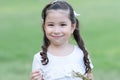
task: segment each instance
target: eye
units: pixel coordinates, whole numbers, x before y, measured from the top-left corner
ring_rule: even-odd
[[[52,28],[54,27],[54,24],[47,24],[47,27]]]
[[[52,24],[48,24],[48,26],[55,26]]]
[[[62,23],[61,26],[66,26],[68,24]]]

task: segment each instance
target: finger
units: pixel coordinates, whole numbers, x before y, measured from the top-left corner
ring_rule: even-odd
[[[32,80],[43,80],[43,78],[40,74],[39,76],[35,76]]]
[[[33,70],[32,74],[36,73],[40,73],[40,71],[38,70],[34,71]]]
[[[40,80],[40,76],[36,76],[32,79],[35,80]]]
[[[88,74],[87,77],[91,80],[93,80],[93,75],[92,74]]]
[[[30,75],[34,76],[37,75],[41,75],[40,71],[37,70],[31,73],[33,74]]]
[[[34,77],[41,76],[41,74],[39,73],[33,73],[31,76],[32,80]]]
[[[42,77],[43,79],[41,72],[40,74],[40,70],[36,70],[32,72],[30,78],[32,79],[30,80],[35,80],[38,75],[40,78],[40,80],[42,80]]]

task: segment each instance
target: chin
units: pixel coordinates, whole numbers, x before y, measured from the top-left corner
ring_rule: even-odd
[[[64,44],[63,42],[56,42],[52,43],[54,46],[60,46]]]

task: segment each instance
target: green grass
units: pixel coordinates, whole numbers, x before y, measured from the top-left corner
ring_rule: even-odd
[[[41,22],[41,10],[43,7],[49,0],[19,0],[21,1],[13,0],[1,0],[0,3],[0,80],[29,80],[29,76],[31,71],[31,67],[33,56],[34,54],[40,50],[40,47],[42,43],[42,37]],[[93,72],[95,77],[95,80],[119,80],[120,68],[119,58],[120,54],[120,41],[119,33],[120,27],[120,9],[119,11],[120,5],[120,1],[118,0],[113,0],[115,1],[109,0],[102,0],[98,1],[94,0],[85,0],[87,1],[81,0],[82,1],[74,0],[68,0],[68,2],[72,4],[76,11],[77,12],[81,14],[82,15],[78,17],[80,21],[81,25],[81,34],[84,39],[86,46],[90,53],[94,66]]]

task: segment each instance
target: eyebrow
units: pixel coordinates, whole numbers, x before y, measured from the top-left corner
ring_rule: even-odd
[[[45,22],[48,23],[55,23],[53,22]]]
[[[59,22],[62,23],[67,23],[65,21],[61,21],[63,22]],[[45,22],[48,23],[55,23],[53,22]]]
[[[62,23],[67,23],[65,21],[63,22],[59,22]]]

